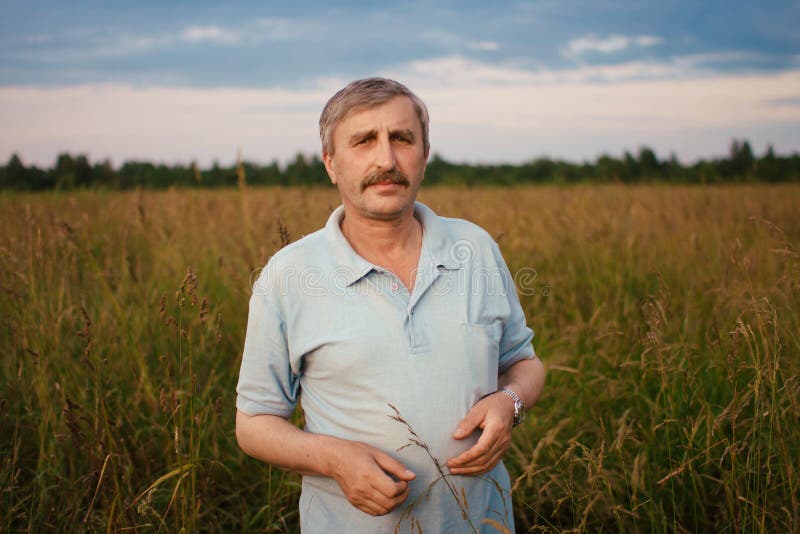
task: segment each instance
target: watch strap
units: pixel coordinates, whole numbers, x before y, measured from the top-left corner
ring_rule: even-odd
[[[524,411],[525,407],[524,403],[518,394],[512,390],[507,388],[502,388],[497,391],[504,393],[509,396],[514,402],[514,413],[513,426],[515,427],[524,421]]]

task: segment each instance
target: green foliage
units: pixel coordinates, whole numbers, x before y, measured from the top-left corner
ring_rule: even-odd
[[[800,154],[777,156],[770,145],[762,158],[755,157],[748,141],[733,139],[728,158],[708,161],[702,160],[689,166],[682,165],[673,154],[666,160],[660,160],[651,148],[642,146],[635,157],[627,150],[620,160],[607,154],[600,155],[594,163],[578,164],[545,158],[515,165],[474,165],[449,162],[436,154],[432,155],[427,165],[426,180],[427,184],[489,186],[543,183],[567,184],[585,182],[634,183],[664,181],[671,183],[710,183],[750,181],[787,182],[800,180]],[[15,190],[69,189],[94,187],[112,189],[187,187],[235,187],[239,183],[236,166],[225,168],[215,161],[210,169],[200,170],[194,162],[188,167],[180,165],[170,166],[134,161],[125,162],[116,170],[108,160],[91,166],[85,155],[72,156],[64,153],[59,155],[54,168],[44,171],[31,166],[26,168],[17,154],[13,154],[5,167],[0,166],[0,189]],[[245,183],[253,185],[320,186],[329,182],[323,163],[317,155],[309,157],[299,153],[283,169],[274,161],[266,166],[242,161]]]

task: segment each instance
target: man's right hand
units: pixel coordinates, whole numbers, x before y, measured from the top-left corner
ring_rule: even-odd
[[[408,482],[414,479],[416,475],[395,459],[380,450],[363,443],[337,439],[330,476],[336,480],[348,500],[352,505],[370,515],[377,516],[388,513],[404,502],[409,494]]]
[[[249,415],[237,410],[236,423],[236,437],[241,448],[249,455],[268,463],[306,475],[322,475],[334,478],[351,504],[366,513],[373,515],[384,515],[403,503],[409,494],[408,482],[414,479],[416,475],[399,462],[384,452],[366,444],[325,435],[315,434],[303,431],[282,417],[274,415]]]

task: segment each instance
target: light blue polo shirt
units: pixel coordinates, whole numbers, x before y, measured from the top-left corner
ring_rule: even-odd
[[[248,415],[271,414],[289,418],[299,399],[304,411],[307,431],[368,443],[390,454],[416,474],[408,500],[389,514],[375,518],[350,505],[333,478],[304,475],[299,508],[303,533],[411,531],[413,522],[427,533],[471,532],[452,494],[426,450],[410,442],[409,428],[391,418],[393,404],[442,466],[475,443],[479,433],[461,441],[450,438],[459,422],[479,399],[497,389],[498,374],[522,359],[534,358],[531,329],[527,327],[512,278],[496,244],[486,231],[468,221],[440,217],[418,201],[413,208],[424,229],[416,282],[411,294],[394,274],[365,260],[354,251],[339,228],[344,212],[342,205],[332,213],[325,227],[281,249],[270,260],[253,287],[242,363],[237,391],[237,408]],[[460,498],[466,496],[471,520],[479,532],[497,532],[481,520],[488,518],[508,525],[514,531],[509,478],[502,462],[484,476],[446,476]]]

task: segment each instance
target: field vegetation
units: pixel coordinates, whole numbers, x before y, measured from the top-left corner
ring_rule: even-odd
[[[700,186],[593,185],[423,189],[421,200],[443,215],[467,218],[480,224],[496,238],[523,292],[520,298],[536,337],[533,344],[549,370],[545,394],[516,433],[506,461],[512,476],[517,527],[520,532],[800,532],[800,310],[800,185]],[[237,448],[234,435],[235,393],[252,280],[269,256],[286,243],[321,227],[339,200],[335,190],[320,188],[241,188],[237,189],[7,194],[0,196],[0,492],[0,531],[217,532],[296,531],[299,478],[249,459]]]

